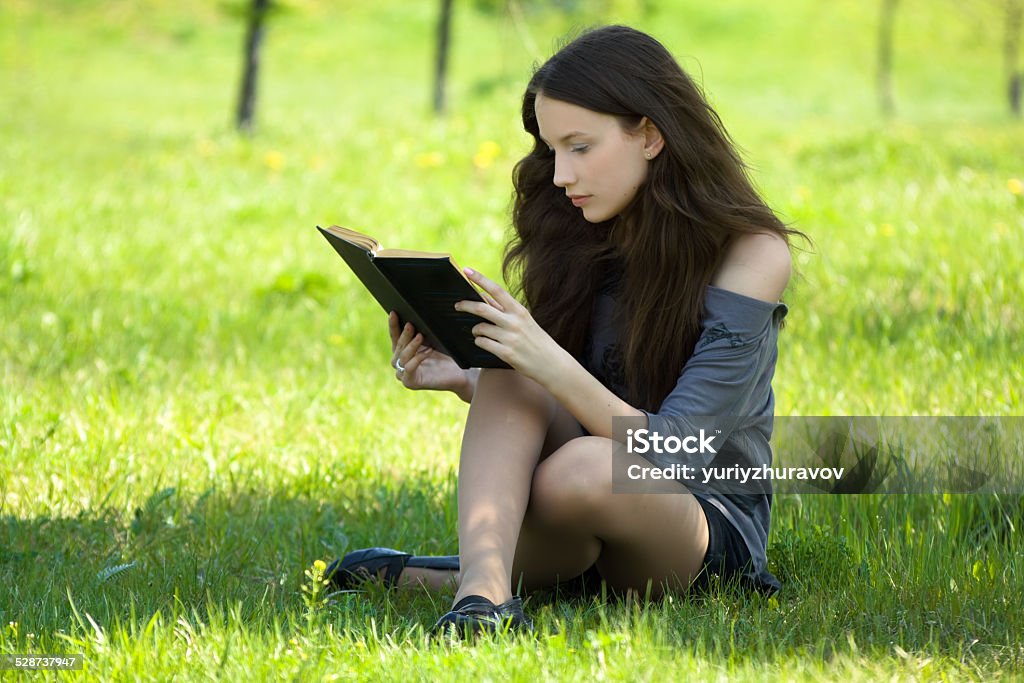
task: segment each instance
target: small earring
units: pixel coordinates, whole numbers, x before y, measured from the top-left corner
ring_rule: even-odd
[[[650,151],[646,151],[648,152],[645,152],[645,158],[649,160],[651,157],[652,156]]]

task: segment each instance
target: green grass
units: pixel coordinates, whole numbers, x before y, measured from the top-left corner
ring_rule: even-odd
[[[428,643],[423,634],[451,596],[371,592],[304,601],[311,563],[360,546],[384,544],[429,553],[455,553],[454,470],[466,408],[454,397],[402,391],[391,376],[385,320],[312,226],[337,222],[372,231],[388,245],[452,251],[460,262],[496,277],[507,226],[510,168],[527,144],[517,125],[517,101],[533,60],[573,24],[619,19],[653,31],[698,76],[749,160],[769,202],[816,243],[799,257],[775,384],[779,415],[1020,415],[1024,382],[1024,199],[1011,180],[1024,180],[1024,126],[1004,114],[997,16],[947,3],[901,2],[897,48],[897,118],[880,120],[872,91],[874,3],[608,2],[584,15],[527,9],[528,38],[506,16],[456,8],[450,117],[438,121],[428,114],[433,2],[332,3],[295,0],[270,28],[256,137],[239,139],[230,129],[243,29],[214,3],[18,1],[0,7],[0,648],[0,652],[85,652],[87,679],[338,678],[633,680],[683,676],[752,679],[986,679],[1021,676],[1022,510],[1018,497],[918,496],[778,497],[768,557],[786,587],[774,600],[717,589],[711,596],[645,604],[535,597],[529,604],[542,636],[469,646]],[[472,161],[489,140],[501,149],[490,163]]]

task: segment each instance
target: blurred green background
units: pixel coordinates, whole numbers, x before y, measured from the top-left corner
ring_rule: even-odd
[[[0,5],[0,530],[0,623],[21,623],[0,635],[3,652],[26,647],[30,628],[52,646],[69,647],[54,634],[90,631],[71,604],[107,625],[210,604],[246,604],[244,624],[302,611],[297,588],[310,561],[369,543],[455,553],[453,476],[466,406],[452,396],[407,392],[394,382],[384,315],[313,227],[334,222],[373,234],[387,246],[443,251],[497,279],[507,233],[511,166],[529,147],[517,110],[533,65],[578,27],[622,21],[655,34],[701,84],[746,157],[769,205],[815,243],[799,252],[775,382],[779,415],[1017,415],[1023,382],[1024,126],[1006,107],[1002,2],[902,1],[894,24],[894,116],[881,116],[875,85],[879,3],[848,0],[514,2],[455,0],[446,115],[431,112],[435,33],[440,2],[287,0],[267,19],[254,132],[241,136],[232,123],[242,68],[245,3],[141,0],[9,0]],[[909,599],[939,601],[939,636],[917,621],[911,640],[959,661],[955,643],[969,642],[940,587],[957,571],[989,573],[987,558],[962,557],[934,567],[918,547],[964,548],[975,509],[942,503],[802,503],[780,500],[773,540],[781,565],[827,575],[836,537],[850,538],[856,562],[907,560]],[[974,604],[990,645],[1013,642],[1004,595],[1019,585],[1019,528]],[[858,638],[885,642],[885,625],[822,620],[809,604],[797,620],[812,649],[853,629]],[[880,552],[875,531],[905,524],[927,533]],[[109,673],[146,649],[136,643],[97,657]],[[905,614],[904,596],[883,598],[864,590],[883,615]],[[363,624],[364,613],[341,611],[340,624]],[[771,609],[754,618],[776,626]],[[852,668],[868,667],[851,648]]]
[[[517,3],[519,22],[504,3],[457,3],[453,14],[448,116],[437,119],[430,110],[437,2],[360,3],[290,2],[268,19],[254,137],[238,137],[231,126],[241,71],[245,4],[104,2],[9,2],[3,11],[3,231],[4,353],[6,372],[17,381],[37,382],[48,372],[106,382],[116,369],[126,376],[223,370],[240,354],[263,375],[369,353],[364,372],[388,354],[372,306],[312,229],[316,223],[341,223],[373,233],[387,245],[444,250],[494,276],[506,235],[510,168],[526,147],[516,108],[533,61],[551,51],[567,30],[600,22],[625,21],[657,34],[699,80],[748,158],[769,203],[817,245],[798,260],[802,275],[789,296],[794,308],[777,383],[782,411],[800,413],[1008,414],[1020,406],[1019,317],[1014,314],[1021,252],[1021,124],[1006,113],[998,4],[903,3],[896,16],[894,77],[897,113],[889,122],[879,116],[874,83],[877,8],[857,2],[715,3],[659,2]]]

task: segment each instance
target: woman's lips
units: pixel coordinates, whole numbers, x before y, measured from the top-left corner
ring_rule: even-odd
[[[583,206],[586,202],[590,199],[591,195],[568,195],[574,206],[579,207]]]

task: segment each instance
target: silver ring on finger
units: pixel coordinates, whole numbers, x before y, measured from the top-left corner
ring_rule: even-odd
[[[394,363],[395,370],[396,369],[400,375],[405,373],[405,369],[404,367],[401,363],[396,357],[396,359]]]

